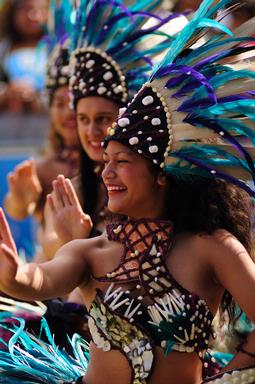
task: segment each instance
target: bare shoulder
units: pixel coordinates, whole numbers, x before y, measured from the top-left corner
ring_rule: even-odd
[[[238,261],[247,259],[251,260],[251,258],[244,246],[233,234],[228,231],[224,229],[217,229],[213,234],[209,235],[200,235],[201,249],[206,250],[205,255],[209,263],[215,267],[215,265],[220,265],[227,264],[230,262]]]
[[[217,249],[221,251],[236,252],[245,251],[244,247],[241,243],[233,234],[228,231],[224,229],[217,229],[213,234],[209,235],[202,235],[201,237],[204,243],[205,243],[211,248],[209,249],[217,250]]]

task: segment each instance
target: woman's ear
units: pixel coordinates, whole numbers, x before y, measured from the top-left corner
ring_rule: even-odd
[[[157,179],[157,183],[161,186],[166,186],[167,182],[166,176],[164,172],[161,171],[158,175]]]

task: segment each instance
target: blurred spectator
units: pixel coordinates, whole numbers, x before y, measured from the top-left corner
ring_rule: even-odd
[[[41,110],[41,104],[39,94],[44,86],[44,75],[46,64],[46,53],[43,49],[39,49],[37,45],[44,32],[43,26],[46,23],[48,11],[48,0],[5,0],[1,8],[0,19],[0,110],[7,110],[13,112],[36,112]]]

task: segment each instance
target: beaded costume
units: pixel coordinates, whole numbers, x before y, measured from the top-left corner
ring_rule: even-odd
[[[128,220],[122,223],[107,226],[107,236],[110,241],[117,241],[123,245],[124,251],[119,266],[105,276],[93,277],[98,281],[111,283],[106,292],[97,291],[97,295],[89,311],[89,326],[93,340],[97,347],[105,351],[116,349],[120,350],[128,360],[132,371],[131,384],[147,384],[153,368],[155,345],[161,346],[167,355],[172,351],[186,352],[190,353],[195,351],[203,359],[212,332],[211,327],[213,317],[204,300],[184,289],[173,277],[166,267],[166,259],[171,249],[173,224],[167,221],[142,219],[140,220]],[[128,283],[134,283],[133,287],[125,291],[124,286]]]

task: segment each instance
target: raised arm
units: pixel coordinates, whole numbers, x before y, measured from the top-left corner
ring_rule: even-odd
[[[7,222],[2,209],[0,209],[0,262],[1,266],[0,271],[0,290],[9,295],[18,299],[27,300],[42,300],[65,295],[69,293],[75,288],[80,285],[85,281],[88,272],[85,258],[86,250],[83,246],[85,241],[76,241],[68,244],[60,249],[53,260],[49,262],[41,264],[31,263],[25,264],[21,266],[18,265],[18,257],[15,245]]]

